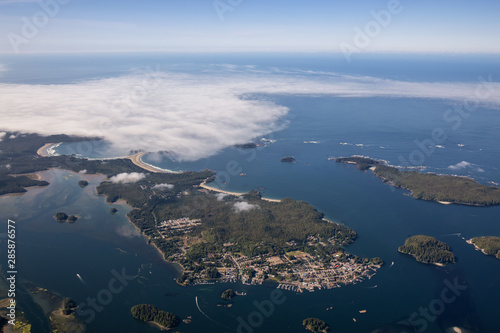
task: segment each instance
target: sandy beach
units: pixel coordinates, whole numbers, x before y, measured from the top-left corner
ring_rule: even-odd
[[[208,190],[220,193],[222,193],[235,196],[241,196],[247,193],[233,192],[223,190],[207,185],[205,181],[199,185],[201,187]],[[281,202],[281,200],[277,199],[273,199],[261,197],[261,199],[270,202]]]
[[[53,143],[47,143],[37,150],[37,154],[40,156],[45,157],[51,156],[50,155],[48,152],[48,150],[53,146],[57,144]]]
[[[122,157],[118,157],[115,159],[128,159],[132,161],[135,165],[147,171],[157,173],[181,173],[180,171],[176,171],[160,168],[147,163],[142,161],[142,157],[147,153],[141,152],[136,154],[128,156]],[[37,150],[37,155],[44,157],[49,157],[54,155],[54,153],[50,151],[62,143],[47,143]],[[103,158],[103,160],[113,159],[115,158]],[[88,158],[92,160],[94,159],[99,160],[99,158]]]
[[[135,165],[140,167],[148,171],[155,173],[181,173],[180,171],[176,171],[160,168],[144,162],[141,158],[147,153],[143,152],[141,152],[136,154],[125,157],[124,158],[131,160]]]

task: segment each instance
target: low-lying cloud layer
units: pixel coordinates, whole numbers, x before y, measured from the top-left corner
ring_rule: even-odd
[[[233,207],[237,213],[238,213],[251,210],[257,207],[259,207],[258,206],[251,204],[245,201],[240,201],[242,202],[238,202],[234,203]]]
[[[145,178],[147,176],[143,173],[139,173],[133,172],[131,173],[121,173],[114,176],[110,178],[110,181],[114,183],[124,183],[122,184],[129,183],[134,183],[141,180]]]
[[[478,172],[484,172],[484,170],[475,164],[466,161],[462,161],[458,163],[457,164],[448,166],[448,169],[456,171],[456,170],[469,169],[474,169]]]
[[[161,184],[157,184],[152,187],[152,189],[160,190],[161,191],[171,190],[175,187],[174,186],[173,184],[163,183]]]
[[[258,94],[329,95],[343,97],[372,97],[376,96],[447,99],[462,103],[465,98],[478,98],[481,103],[500,109],[500,83],[487,83],[481,86],[480,82],[464,83],[425,83],[405,82],[367,77],[342,76],[329,73],[295,73],[223,70],[219,72],[195,74],[166,73],[158,72],[136,73],[119,77],[95,80],[71,84],[53,85],[0,84],[0,130],[35,132],[45,135],[64,134],[101,137],[109,141],[113,150],[126,154],[131,150],[154,152],[167,151],[173,159],[190,161],[214,155],[222,149],[280,129],[286,125],[285,117],[289,109],[262,98],[250,97]]]

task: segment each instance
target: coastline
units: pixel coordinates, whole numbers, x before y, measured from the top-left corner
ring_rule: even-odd
[[[407,191],[410,192],[412,198],[417,200],[421,200],[425,201],[434,202],[444,205],[450,205],[455,204],[468,206],[481,207],[486,207],[489,205],[479,204],[473,204],[464,202],[456,201],[441,201],[433,199],[424,199],[415,197],[413,190],[407,187],[403,186],[397,186],[391,181],[386,178],[383,177],[376,174],[375,170],[376,169],[371,167],[370,169],[376,177],[380,179],[385,183],[395,188],[399,188]],[[398,167],[388,164],[387,165],[387,166],[396,168]],[[465,177],[471,179],[473,182],[474,180],[473,178]]]
[[[444,205],[449,205],[454,204],[481,207],[500,205],[500,202],[489,202],[486,200],[481,203],[473,203],[460,201],[460,198],[447,199],[453,201],[438,200],[434,198],[428,198],[416,197],[414,191],[410,187],[410,185],[400,184],[402,185],[397,185],[389,179],[376,173],[378,166],[385,166],[396,170],[399,172],[406,172],[409,170],[401,170],[402,167],[389,164],[388,161],[372,158],[368,156],[357,155],[353,155],[350,157],[331,157],[328,159],[339,163],[357,165],[359,170],[360,163],[366,164],[370,167],[367,169],[372,171],[374,175],[388,185],[408,191],[410,195],[413,199],[434,202]],[[483,186],[487,188],[495,188],[495,186],[481,184],[471,177],[445,174],[439,174],[431,172],[426,173],[424,172],[417,172],[418,176],[423,176],[431,174],[440,177],[463,178],[467,179],[473,182],[478,186]],[[425,189],[420,192],[429,193]],[[365,159],[365,161],[359,161],[359,159]],[[408,195],[405,192],[404,195]]]
[[[199,185],[202,188],[212,191],[220,193],[222,193],[235,196],[241,196],[246,194],[247,193],[235,192],[227,191],[212,187],[206,184],[206,180]],[[261,197],[262,200],[270,202],[281,202],[281,199],[273,199],[269,198]]]
[[[37,150],[37,154],[42,157],[47,157],[54,156],[56,155],[54,149],[55,148],[57,148],[62,142],[58,143],[47,143],[45,144]]]
[[[144,237],[147,242],[147,244],[153,246],[158,252],[162,260],[166,263],[174,265],[178,265],[181,269],[182,273],[184,271],[184,267],[180,264],[176,262],[171,262],[166,259],[163,253],[154,242],[150,241],[151,242],[148,242],[149,238],[134,224],[130,218],[127,213],[125,216],[130,224],[135,228],[142,237]],[[125,205],[131,208],[131,210],[135,209],[139,209],[135,207],[134,207],[128,203],[125,199],[120,199],[114,202],[108,202],[107,197],[108,199],[108,196],[103,194],[95,194],[98,196],[103,196],[105,199],[105,203],[109,205],[117,204],[120,205]]]
[[[484,250],[479,247],[474,243],[472,242],[472,238],[468,240],[466,240],[466,243],[473,245],[475,248],[475,250],[480,251],[485,255],[488,255]]]
[[[414,258],[417,262],[425,264],[435,265],[441,267],[443,267],[449,264],[454,264],[452,263],[444,263],[432,262],[428,262],[422,261],[417,259],[416,255],[411,254],[409,253],[403,252],[398,249],[398,252],[402,254],[409,255]]]
[[[155,173],[173,173],[178,174],[183,172],[181,171],[175,171],[167,169],[160,168],[150,164],[143,161],[142,158],[145,154],[148,154],[145,152],[139,152],[139,153],[132,155],[124,157],[123,158],[131,160],[133,164],[145,170]]]
[[[152,251],[155,252],[162,258],[156,258],[160,261],[173,266],[180,275],[187,270],[177,261],[169,261],[163,252],[156,243],[154,239],[148,240],[148,236],[141,232],[140,228],[131,219],[127,213],[126,215],[128,222],[133,225],[135,230],[144,237],[144,240],[147,241],[148,245],[152,245],[157,249]],[[192,183],[194,187],[198,187],[215,192],[223,192],[231,195],[238,196],[246,193],[242,193],[225,191],[210,187],[206,182],[210,177],[200,183],[200,178],[196,179],[196,183]],[[350,284],[354,284],[363,280],[365,276],[371,277],[360,267],[355,268],[361,273],[359,277],[351,276],[343,280],[342,283],[346,285]],[[311,284],[305,283],[306,289],[311,290],[317,287],[318,289],[327,288],[329,289],[334,287],[332,283],[328,285],[315,282]],[[136,208],[128,203],[126,199],[119,200],[115,202],[108,202],[108,196],[104,194],[96,194],[97,195],[103,195],[106,199],[106,203],[111,204],[120,204],[124,203],[129,207],[133,209]],[[135,159],[139,162],[141,157],[146,153],[135,154]],[[282,200],[265,198],[260,199],[273,202],[280,202]],[[99,175],[87,174],[78,174],[84,177],[94,177]],[[199,283],[197,280],[194,284],[202,284],[206,281],[202,277]],[[299,286],[299,283],[293,283],[289,285]],[[369,268],[375,272],[379,268]],[[75,172],[67,169],[74,174]],[[63,168],[54,168],[63,170]],[[324,221],[328,221],[325,217]],[[333,266],[329,268],[333,270]],[[255,283],[259,284],[259,280]],[[89,189],[95,188],[93,186]],[[93,189],[92,192],[96,193]],[[227,281],[231,282],[233,281],[227,280]],[[103,178],[106,179],[105,175]]]
[[[177,171],[166,169],[160,168],[145,162],[141,158],[148,153],[144,152],[140,152],[135,154],[127,156],[122,157],[110,158],[84,158],[91,160],[99,160],[122,159],[129,159],[135,165],[147,171],[155,173],[182,173],[182,171]],[[55,153],[54,149],[63,143],[61,142],[59,143],[48,143],[44,145],[37,150],[37,155],[43,157],[47,157],[55,156],[59,155]]]

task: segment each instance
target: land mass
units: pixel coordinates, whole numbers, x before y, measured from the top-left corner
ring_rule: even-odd
[[[398,251],[402,253],[412,255],[417,261],[428,264],[443,265],[456,262],[454,254],[450,251],[450,247],[445,243],[438,240],[433,237],[424,235],[417,235],[407,238],[404,244],[398,248]]]
[[[436,201],[442,203],[452,203],[466,205],[483,206],[500,205],[500,187],[484,185],[466,177],[446,175],[440,175],[433,173],[422,173],[415,171],[402,171],[395,167],[383,164],[382,162],[370,158],[358,156],[335,158],[334,160],[339,163],[355,164],[361,170],[372,169],[376,176],[388,183],[396,187],[409,190],[414,198],[423,200]]]
[[[180,319],[175,315],[171,313],[161,310],[153,305],[147,304],[140,304],[132,307],[131,309],[131,313],[133,317],[144,322],[156,324],[160,329],[164,330],[168,330],[173,328],[179,325]]]
[[[482,237],[476,237],[469,240],[467,242],[474,245],[477,249],[482,251],[485,255],[496,256],[496,258],[500,259],[500,237],[492,236],[484,236]]]
[[[7,138],[0,142],[0,165],[8,161],[10,169],[0,168],[8,176],[10,171],[18,174],[31,173],[52,168],[58,168],[90,174],[101,173],[110,178],[118,174],[142,173],[144,177],[135,183],[103,182],[97,187],[98,194],[106,196],[107,202],[113,203],[123,198],[133,209],[126,215],[141,233],[148,237],[148,242],[156,247],[167,261],[180,264],[184,271],[177,281],[181,285],[204,283],[211,280],[234,281],[241,280],[245,283],[259,284],[266,279],[273,279],[290,289],[298,290],[320,288],[331,288],[358,282],[373,275],[384,262],[379,258],[362,258],[346,253],[343,247],[352,243],[356,238],[356,233],[344,225],[327,221],[322,214],[305,202],[287,198],[280,200],[264,200],[258,191],[235,195],[213,191],[205,184],[214,179],[215,173],[209,170],[198,172],[162,172],[157,167],[144,169],[129,159],[93,160],[71,156],[38,156],[40,144],[65,141],[63,136],[41,137],[35,134],[8,133]],[[142,156],[142,152],[133,156]]]
[[[329,329],[329,328],[326,323],[322,320],[317,318],[307,318],[303,320],[302,324],[304,328],[312,332],[324,332],[326,333]]]
[[[287,156],[282,158],[279,160],[282,162],[290,163],[294,163],[295,162],[295,158],[291,156]]]

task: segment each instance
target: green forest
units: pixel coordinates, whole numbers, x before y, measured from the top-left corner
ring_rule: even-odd
[[[326,323],[322,320],[317,318],[307,318],[303,320],[302,324],[304,328],[312,332],[326,332],[330,329],[329,328]]]
[[[433,263],[446,264],[455,262],[455,256],[450,250],[449,245],[434,238],[434,237],[423,235],[418,235],[407,238],[403,246],[398,247],[398,251],[402,253],[411,255],[416,258],[417,261],[428,264]]]
[[[88,174],[100,173],[109,177],[126,172],[144,173],[146,177],[135,183],[124,184],[104,181],[97,188],[97,194],[106,196],[107,202],[113,203],[120,199],[124,200],[133,208],[127,215],[132,223],[162,252],[166,260],[179,263],[190,274],[184,274],[179,278],[181,284],[189,284],[193,276],[206,279],[217,279],[220,275],[217,268],[231,267],[232,263],[221,257],[226,254],[256,258],[255,265],[266,264],[266,256],[283,255],[288,252],[301,251],[324,263],[332,261],[380,264],[384,263],[378,258],[371,259],[347,255],[342,247],[352,243],[358,236],[353,230],[341,224],[325,221],[323,214],[305,202],[286,198],[278,202],[263,201],[259,191],[251,191],[241,197],[217,195],[199,186],[204,181],[214,179],[215,173],[211,171],[172,173],[150,173],[135,165],[129,159],[104,160],[89,160],[72,156],[40,157],[36,152],[44,143],[80,140],[85,138],[71,138],[64,136],[43,137],[33,134],[17,134],[0,142],[0,147],[4,152],[0,157],[0,163],[9,163],[9,170],[0,168],[4,172],[0,176],[9,177],[10,172],[18,174],[35,172],[55,167],[78,172],[85,169]],[[188,227],[172,228],[166,226],[167,221],[181,219]],[[275,267],[280,271],[287,269],[293,263],[284,263]],[[75,221],[77,216],[65,216],[60,221],[68,220]],[[23,191],[22,183],[18,181],[15,185],[18,190]],[[158,187],[157,184],[171,184],[171,187]],[[11,190],[4,185],[0,190]]]
[[[421,173],[414,171],[402,171],[395,167],[381,164],[380,162],[366,157],[355,156],[351,157],[346,157],[336,158],[335,161],[339,163],[354,163],[361,170],[365,170],[375,165],[374,172],[376,176],[396,187],[403,188],[411,191],[414,198],[423,200],[451,202],[459,204],[482,206],[496,205],[500,205],[500,187],[483,185],[476,182],[470,178],[446,175],[439,175],[432,173]]]
[[[500,259],[500,237],[492,236],[484,236],[482,237],[476,237],[471,239],[471,242],[479,248],[487,255],[496,256],[496,258]]]
[[[234,291],[231,289],[227,289],[221,294],[221,298],[225,300],[230,300],[236,295]]]
[[[410,190],[415,198],[419,199],[437,201],[446,201],[461,204],[484,206],[500,204],[500,188],[497,187],[480,184],[471,179],[463,177],[444,175],[439,175],[431,173],[422,174],[415,171],[401,171],[396,168],[383,165],[378,165],[374,171],[376,175],[385,181],[392,182],[394,186],[404,188]]]
[[[179,325],[180,319],[175,315],[171,313],[161,310],[153,305],[147,304],[140,304],[132,307],[131,312],[132,316],[137,319],[146,322],[153,322],[166,328],[169,329],[173,328]]]
[[[114,184],[106,181],[98,187],[98,193],[107,196],[108,202],[114,202],[119,199],[125,199],[132,207],[142,207],[131,210],[128,215],[132,222],[146,235],[154,235],[158,222],[185,217],[192,219],[200,219],[204,222],[186,235],[190,238],[202,238],[203,242],[192,245],[186,255],[188,261],[197,262],[212,252],[221,252],[224,243],[233,243],[227,249],[233,252],[240,252],[251,257],[263,253],[283,253],[290,250],[301,250],[312,251],[308,247],[308,239],[313,236],[325,241],[331,240],[338,245],[326,247],[324,251],[333,252],[342,251],[341,245],[349,245],[358,237],[354,231],[340,224],[327,222],[323,218],[323,214],[307,203],[287,198],[278,203],[261,200],[259,191],[252,191],[243,196],[243,200],[256,208],[238,213],[233,206],[241,200],[233,196],[227,196],[221,201],[214,195],[196,188],[197,184],[201,183],[204,177],[210,176],[210,172],[198,173],[187,173],[180,174],[154,174],[134,184]],[[167,259],[180,250],[178,245],[185,233],[170,233],[168,238],[153,238],[152,240],[164,254]],[[152,189],[156,183],[175,184],[174,190],[157,193]]]
[[[54,135],[45,137],[35,134],[22,134],[15,132],[8,132],[0,143],[0,190],[0,195],[11,193],[21,193],[26,192],[25,188],[33,186],[45,186],[49,184],[44,181],[33,180],[23,175],[14,177],[10,175],[28,174],[53,168],[59,168],[76,172],[83,170],[90,174],[101,173],[109,177],[124,172],[144,172],[143,169],[135,165],[128,159],[122,159],[102,161],[96,160],[89,160],[72,156],[62,156],[42,157],[37,154],[37,150],[43,145],[47,143],[62,142],[73,142],[91,139],[92,138],[72,137],[64,135]]]
[[[354,156],[350,157],[340,157],[335,159],[335,162],[340,163],[350,164],[354,163],[358,169],[363,171],[368,169],[373,166],[380,164],[380,162],[376,160],[369,158],[361,156]]]

